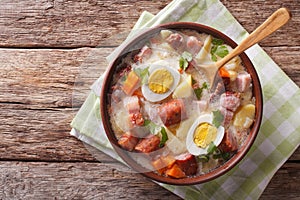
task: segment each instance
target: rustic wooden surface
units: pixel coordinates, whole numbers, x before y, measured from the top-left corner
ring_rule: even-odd
[[[68,1],[62,0],[29,0],[25,1],[13,0],[1,0],[0,5],[0,153],[0,199],[115,199],[119,198],[128,199],[179,199],[178,197],[139,175],[117,170],[121,168],[117,162],[102,153],[98,153],[96,159],[88,148],[75,138],[69,135],[70,128],[69,124],[83,102],[91,84],[105,69],[106,63],[104,57],[120,44],[143,11],[147,10],[155,14],[170,2],[170,0],[154,1],[119,0],[121,1],[103,0]],[[300,86],[300,0],[221,0],[230,11],[249,32],[253,31],[260,23],[276,9],[283,6],[289,8],[293,16],[292,21],[275,34],[263,41],[261,45],[266,51],[297,85]],[[260,199],[298,199],[300,195],[300,151],[299,147],[286,163],[279,169],[262,195]]]

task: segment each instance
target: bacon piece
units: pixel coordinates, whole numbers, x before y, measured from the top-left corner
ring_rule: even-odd
[[[118,143],[122,148],[126,150],[131,151],[134,149],[137,144],[139,140],[139,139],[133,136],[130,132],[127,132],[125,133],[119,138]]]
[[[129,117],[133,125],[137,125],[140,126],[144,124],[144,120],[143,116],[140,111],[140,102],[138,97],[136,96],[129,96],[131,97],[126,97],[124,100],[124,105],[127,110],[129,114]]]
[[[203,45],[203,42],[199,41],[195,36],[191,36],[189,37],[188,37],[186,45],[187,47],[187,51],[194,55],[198,53]]]
[[[160,138],[159,136],[150,134],[149,136],[145,138],[140,140],[138,144],[135,146],[135,150],[139,152],[145,153],[149,153],[154,151],[158,149],[159,148]]]
[[[166,37],[166,40],[170,46],[171,46],[176,50],[180,49],[183,45],[183,38],[180,34],[176,33],[172,33],[167,39]]]
[[[197,173],[198,166],[197,163],[195,156],[189,153],[185,153],[175,157],[176,161],[176,163],[179,167],[187,176],[194,175]]]
[[[232,117],[233,119],[234,114],[233,112],[223,107],[221,107],[220,110],[223,116],[224,116],[224,120],[223,120],[222,124],[225,128],[227,126],[231,123]]]
[[[222,141],[220,145],[219,146],[220,149],[225,152],[232,152],[237,150],[238,149],[238,145],[237,140],[234,133],[231,129],[230,129],[226,131]]]
[[[129,117],[133,125],[143,126],[142,125],[144,124],[144,120],[143,115],[139,112],[137,113],[133,113],[129,114]]]
[[[239,93],[236,93],[227,91],[227,92],[222,94],[220,98],[220,102],[221,106],[225,108],[234,112],[238,107],[239,107],[240,103]]]
[[[143,47],[138,54],[134,56],[134,61],[137,62],[139,61],[141,64],[143,61],[143,59],[147,59],[150,58],[151,54],[152,56],[152,49],[146,45],[144,46]]]
[[[158,110],[159,115],[161,119],[166,126],[170,126],[171,125],[176,124],[185,119],[186,119],[187,116],[183,100],[179,99],[173,99],[161,105]]]
[[[128,112],[129,113],[131,114],[134,113],[140,112],[140,105],[139,98],[136,96],[128,96],[130,97],[125,97],[123,103],[124,101],[124,105]]]
[[[216,96],[220,95],[225,92],[225,87],[223,82],[218,82],[216,86],[213,94]]]
[[[236,85],[239,92],[245,92],[250,86],[251,82],[252,78],[251,80],[251,75],[248,73],[239,73],[237,76],[236,81]]]

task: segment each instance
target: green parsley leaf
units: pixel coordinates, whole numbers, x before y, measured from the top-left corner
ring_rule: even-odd
[[[202,88],[196,88],[195,87],[194,92],[198,100],[200,100],[202,96],[202,90],[203,92]]]
[[[218,46],[217,51],[216,49],[215,54],[222,58],[226,56],[229,52],[227,47],[224,45],[220,46]]]
[[[212,40],[212,44],[215,45],[222,45],[224,42],[222,39],[214,38]]]
[[[221,158],[226,161],[229,160],[230,156],[231,158],[231,154],[228,152],[221,152],[221,151],[218,153],[213,155],[213,159],[220,159]]]
[[[193,58],[191,53],[190,53],[186,51],[184,51],[181,56],[183,57],[181,58],[183,58],[189,62],[192,61]]]
[[[160,131],[162,136],[161,140],[159,144],[159,147],[163,147],[168,139],[168,136],[166,131],[164,127],[161,127],[161,131]]]
[[[143,126],[148,126],[151,122],[151,120],[147,119],[145,119],[144,122]]]
[[[223,45],[224,43],[224,41],[220,39],[214,38],[213,37],[212,44],[214,45],[212,45],[210,53],[211,53],[211,57],[212,61],[216,62],[217,60],[217,56],[221,57],[222,58],[226,56],[229,52],[228,48],[226,47],[228,46]]]
[[[218,111],[213,111],[213,121],[212,123],[218,128],[221,124],[224,119],[224,117],[220,111],[221,110],[216,110]]]
[[[205,81],[202,85],[202,86],[200,89],[199,87],[194,89],[194,92],[198,100],[200,100],[202,96],[203,91],[204,89],[208,89],[208,85]]]
[[[215,52],[217,51],[218,46],[217,45],[213,45],[211,49],[211,53],[212,55],[216,53]]]
[[[209,160],[209,156],[207,155],[200,155],[196,157],[199,162],[208,162]]]
[[[217,148],[215,144],[214,144],[212,141],[209,145],[207,150],[208,154],[211,154],[215,152]]]
[[[179,60],[179,65],[180,69],[184,70],[184,71],[186,70],[188,66],[190,61],[192,61],[193,58],[191,53],[190,53],[186,51],[184,51],[181,56]]]
[[[149,67],[147,67],[143,69],[140,68],[134,69],[134,71],[141,79],[142,84],[145,84],[147,81],[149,74]]]
[[[149,128],[150,133],[153,134],[157,134],[159,131],[160,126],[158,126],[150,120],[149,119],[145,119],[147,120],[144,120],[144,122],[143,126],[147,128],[148,130]]]
[[[213,54],[212,53],[211,58],[214,62],[217,62],[217,58],[215,54]]]
[[[188,64],[189,64],[187,60],[182,57],[180,57],[179,61],[179,65],[180,69],[184,70],[185,71],[188,66]]]
[[[205,89],[209,89],[207,82],[205,82],[202,84],[202,88]]]
[[[192,76],[192,85],[196,84],[197,82]]]

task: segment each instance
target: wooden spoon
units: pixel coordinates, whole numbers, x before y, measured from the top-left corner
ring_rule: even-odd
[[[214,63],[213,64],[200,66],[200,67],[204,69],[206,74],[207,75],[210,87],[212,87],[214,81],[217,76],[216,75],[220,67],[224,66],[226,63],[236,56],[237,56],[255,44],[259,42],[277,30],[285,24],[286,24],[291,17],[291,15],[289,11],[285,8],[280,8],[272,14],[269,18],[247,37],[234,49],[227,55],[225,57],[218,61]]]

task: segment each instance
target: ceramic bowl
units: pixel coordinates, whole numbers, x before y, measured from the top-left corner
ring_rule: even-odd
[[[109,65],[103,84],[101,94],[101,105],[100,107],[103,124],[108,138],[118,155],[132,168],[143,175],[153,180],[164,183],[176,185],[187,185],[203,183],[215,179],[220,176],[225,174],[235,166],[244,158],[254,142],[256,137],[258,134],[262,118],[263,104],[262,92],[259,78],[255,69],[248,56],[244,53],[240,54],[244,66],[251,75],[252,76],[253,94],[256,100],[255,104],[256,108],[255,121],[247,138],[244,145],[238,151],[234,156],[223,165],[203,175],[178,179],[162,176],[154,172],[147,170],[142,166],[136,162],[128,152],[123,150],[118,144],[118,141],[115,135],[110,122],[110,117],[108,111],[108,106],[110,102],[110,95],[106,95],[109,93],[113,77],[117,70],[117,67],[124,56],[126,56],[128,52],[137,51],[142,48],[146,41],[161,30],[163,29],[178,30],[186,29],[193,30],[203,33],[209,34],[214,37],[222,39],[222,40],[233,48],[238,45],[230,38],[221,32],[210,27],[196,23],[182,22],[175,22],[173,23],[164,24],[153,28],[148,29],[139,34],[124,45],[120,50],[114,61]]]

